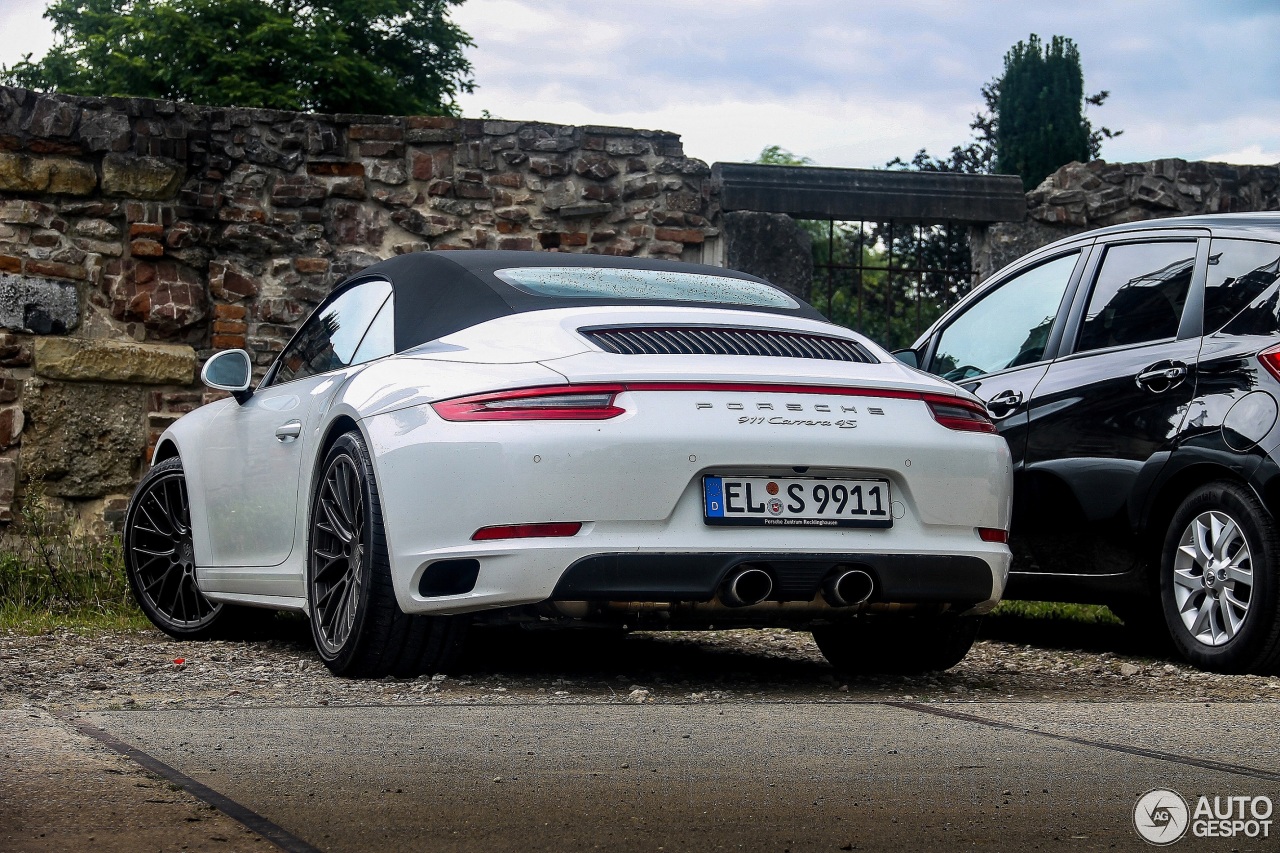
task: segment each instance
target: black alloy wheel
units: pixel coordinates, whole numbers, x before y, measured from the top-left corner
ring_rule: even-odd
[[[124,554],[127,578],[136,600],[147,617],[162,631],[177,638],[196,639],[208,636],[223,617],[226,607],[205,597],[197,586],[188,493],[181,460],[175,457],[158,463],[149,470],[137,487],[127,510],[124,528]]]
[[[307,588],[312,635],[320,657],[334,674],[353,677],[412,676],[443,670],[457,658],[468,623],[464,617],[409,615],[400,610],[392,584],[390,559],[372,461],[362,436],[357,431],[338,436],[326,455],[311,504],[307,564]]]
[[[1166,625],[1173,643],[1182,656],[1200,668],[1222,672],[1273,673],[1280,667],[1280,588],[1276,575],[1276,560],[1280,558],[1280,527],[1252,491],[1235,483],[1223,481],[1202,486],[1187,497],[1172,518],[1165,537],[1160,568],[1160,591]]]
[[[352,455],[342,453],[333,457],[325,470],[320,486],[313,515],[310,567],[312,614],[315,640],[322,653],[330,657],[338,655],[351,638],[361,612],[369,575],[365,497],[365,486]]]

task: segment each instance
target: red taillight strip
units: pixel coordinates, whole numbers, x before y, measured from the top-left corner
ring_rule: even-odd
[[[511,539],[571,537],[577,534],[583,525],[579,522],[558,522],[554,523],[537,523],[493,526],[481,528],[471,536],[473,541],[481,541]]]
[[[578,420],[600,420],[613,418],[624,413],[624,409],[613,405],[613,398],[626,388],[621,385],[594,384],[534,387],[474,395],[433,403],[432,407],[443,419],[451,421]],[[584,397],[583,405],[538,405],[539,399],[575,397]],[[588,404],[585,398],[603,396],[607,395],[605,404]],[[486,408],[495,404],[501,404],[500,408]]]
[[[623,414],[626,410],[613,404],[615,395],[626,391],[745,392],[901,399],[924,401],[937,422],[953,430],[995,433],[996,429],[982,405],[960,397],[909,390],[838,386],[751,383],[665,382],[647,381],[627,383],[607,383],[533,387],[466,396],[432,404],[434,410],[445,420],[458,421],[571,420],[604,420]],[[607,403],[577,406],[558,404],[554,407],[537,405],[539,398],[554,398],[599,396],[609,394]],[[485,406],[500,403],[503,407],[490,409]]]
[[[986,433],[996,433],[997,429],[984,408],[978,404],[964,399],[947,397],[936,395],[924,395],[924,399],[934,419],[943,426],[953,430]]]
[[[980,539],[985,542],[998,543],[1008,543],[1008,531],[998,528],[978,528],[978,534]]]

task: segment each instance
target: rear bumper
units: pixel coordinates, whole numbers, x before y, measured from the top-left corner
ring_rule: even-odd
[[[427,406],[362,420],[373,453],[398,603],[410,613],[466,613],[554,600],[582,600],[586,591],[596,600],[709,601],[726,572],[744,562],[768,562],[787,576],[774,579],[789,601],[811,600],[822,579],[835,565],[861,565],[883,585],[885,603],[944,603],[990,609],[1002,594],[1011,559],[1007,546],[980,541],[977,528],[1009,528],[1011,483],[1009,446],[997,435],[951,431],[935,422],[922,401],[887,398],[834,400],[827,408],[858,407],[856,429],[822,425],[814,411],[822,396],[763,391],[753,397],[658,391],[620,395],[626,415],[600,422],[444,422]],[[702,477],[709,475],[885,479],[892,485],[892,528],[796,528],[708,525],[704,515]],[[544,522],[580,523],[578,534],[561,538],[475,541],[473,532],[488,526]],[[453,582],[422,582],[436,563],[450,561],[474,583],[468,590],[441,595]],[[803,406],[806,419],[778,416],[781,426],[727,407],[740,404],[784,413]]]
[[[769,571],[775,587],[771,602],[810,602],[816,600],[824,581],[838,567],[859,568],[872,576],[875,586],[869,604],[948,605],[953,609],[979,614],[991,610],[1003,595],[1012,558],[1006,546],[975,541],[964,547],[953,537],[951,551],[904,550],[899,552],[872,547],[845,549],[780,551],[765,547],[716,552],[705,548],[592,548],[574,538],[559,540],[533,540],[517,543],[472,543],[472,547],[452,549],[428,557],[398,591],[403,610],[415,613],[465,613],[548,601],[641,602],[702,603],[715,601],[727,574],[748,563]],[[475,570],[467,576],[471,587],[433,595],[429,589],[461,565]],[[864,536],[884,535],[884,531],[858,531]]]
[[[839,566],[865,570],[875,583],[869,603],[937,603],[969,608],[994,600],[1003,584],[999,575],[985,560],[975,556],[923,554],[719,554],[713,553],[645,554],[598,554],[578,560],[563,573],[552,595],[552,600],[621,601],[711,601],[732,569],[747,564],[766,570],[774,580],[777,601],[812,601],[819,593],[823,580]]]

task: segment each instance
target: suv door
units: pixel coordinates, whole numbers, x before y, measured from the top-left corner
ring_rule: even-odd
[[[1120,574],[1136,567],[1140,556],[1132,534],[1131,495],[1156,478],[1178,434],[1196,387],[1196,366],[1200,344],[1200,293],[1207,256],[1207,241],[1185,232],[1160,239],[1127,235],[1099,241],[1073,305],[1063,341],[1063,355],[1049,366],[1031,398],[1024,479],[1018,499],[1023,510],[1017,532],[1023,549],[1029,547],[1034,563],[1015,566],[1017,570],[1070,574]]]
[[[988,289],[959,315],[948,319],[926,348],[925,369],[963,386],[985,402],[990,414],[1011,447],[1015,468],[1015,484],[1020,472],[1026,443],[1027,405],[1037,384],[1046,372],[1056,338],[1060,336],[1062,306],[1065,295],[1081,270],[1086,252],[1077,247],[1024,269]]]
[[[286,562],[294,547],[295,520],[301,492],[300,477],[303,457],[312,450],[317,414],[326,398],[323,392],[341,376],[337,372],[358,364],[371,348],[361,346],[376,316],[390,298],[391,284],[382,279],[359,282],[333,295],[315,311],[287,345],[261,385],[243,405],[225,407],[208,429],[209,445],[199,455],[206,487],[206,501],[213,567],[272,567]],[[379,348],[371,357],[388,354]],[[260,594],[278,594],[264,588]]]

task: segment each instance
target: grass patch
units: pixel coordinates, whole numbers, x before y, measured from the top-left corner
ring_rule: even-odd
[[[1074,603],[1005,600],[1001,602],[991,614],[991,618],[1006,618],[1028,620],[1043,620],[1066,621],[1086,624],[1121,625],[1121,621],[1106,606]]]
[[[118,536],[98,537],[78,533],[69,514],[51,509],[43,495],[32,488],[25,497],[23,507],[12,532],[0,547],[0,629],[36,634],[55,628],[111,629],[143,627],[148,623],[134,602],[125,575],[121,543]]]

